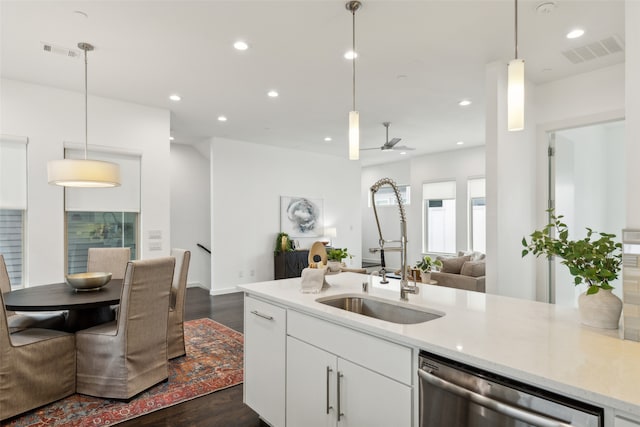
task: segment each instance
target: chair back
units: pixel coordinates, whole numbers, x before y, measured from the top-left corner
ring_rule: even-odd
[[[1,305],[0,314],[0,366],[3,364],[3,361],[7,361],[10,353],[11,343],[9,336],[10,333],[9,328],[7,316],[7,312],[5,309],[5,305],[4,301],[3,292],[0,292],[0,307]],[[3,370],[0,367],[0,372]]]
[[[130,259],[130,248],[88,248],[87,272],[108,272],[112,273],[112,279],[122,279],[124,278],[127,265]]]
[[[0,293],[6,293],[11,292],[11,286],[10,279],[3,255],[0,255]],[[15,314],[15,312],[6,310],[5,312],[5,316],[10,316]],[[3,304],[3,311],[4,309],[4,302]]]
[[[173,256],[176,261],[172,285],[170,303],[170,308],[177,311],[184,311],[184,306],[185,298],[188,274],[191,252],[185,249],[173,248],[170,255]]]
[[[129,358],[148,352],[156,352],[163,350],[163,354],[166,361],[166,341],[170,293],[176,259],[170,256],[143,260],[130,261],[127,265],[120,303],[120,309],[118,319],[117,333],[126,343],[126,352]]]

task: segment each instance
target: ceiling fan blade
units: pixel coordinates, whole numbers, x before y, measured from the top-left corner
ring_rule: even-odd
[[[382,148],[380,147],[374,147],[372,148],[361,148],[360,151],[376,150],[380,150]]]
[[[412,151],[416,149],[411,147],[405,146],[396,146],[392,148],[392,150],[401,151]]]
[[[389,141],[385,143],[382,147],[382,149],[390,149],[394,147],[401,139],[402,138],[394,138]]]

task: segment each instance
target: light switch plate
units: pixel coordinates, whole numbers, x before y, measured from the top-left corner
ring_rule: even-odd
[[[162,237],[162,231],[160,230],[149,230],[148,233],[148,238],[151,239],[161,239]]]

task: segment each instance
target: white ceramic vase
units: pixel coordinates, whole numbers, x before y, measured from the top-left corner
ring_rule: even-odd
[[[330,272],[340,272],[342,267],[342,263],[339,261],[335,261],[329,260],[327,263],[328,268]]]
[[[430,271],[428,272],[421,271],[421,282],[427,284],[430,282],[431,278],[431,273]]]
[[[621,300],[609,290],[600,289],[597,293],[589,295],[582,293],[578,299],[578,303],[582,324],[596,328],[607,329],[618,329],[623,304]]]

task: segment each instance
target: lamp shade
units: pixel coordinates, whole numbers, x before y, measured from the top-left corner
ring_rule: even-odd
[[[507,119],[509,131],[519,131],[524,129],[524,105],[525,99],[524,60],[520,59],[514,59],[509,62],[508,69],[507,96]]]
[[[78,187],[90,187],[94,188],[107,187],[114,187],[120,185],[120,174],[119,165],[109,162],[93,160],[79,159],[65,159],[61,160],[48,161],[48,183],[61,186]]]
[[[337,231],[336,227],[330,227],[324,229],[324,233],[326,237],[332,237],[330,238],[337,237]]]
[[[358,111],[350,111],[349,114],[349,160],[359,160],[359,115]]]

